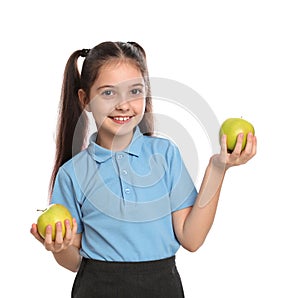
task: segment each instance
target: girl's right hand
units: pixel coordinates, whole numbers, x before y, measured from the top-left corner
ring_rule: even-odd
[[[40,242],[43,244],[46,249],[46,250],[50,251],[54,253],[58,253],[72,245],[76,235],[77,231],[77,223],[75,219],[74,217],[72,221],[73,225],[73,227],[71,230],[71,226],[69,220],[65,220],[64,225],[65,223],[66,231],[65,237],[63,237],[62,232],[62,223],[57,221],[56,226],[56,237],[54,241],[52,239],[52,227],[53,226],[49,225],[46,227],[46,232],[45,239],[42,238],[38,232],[37,225],[36,223],[32,224],[31,230],[30,231],[33,236]]]

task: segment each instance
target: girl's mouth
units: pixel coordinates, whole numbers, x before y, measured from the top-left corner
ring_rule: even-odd
[[[124,124],[130,121],[132,117],[133,116],[116,116],[114,117],[108,117],[111,119],[116,123],[120,124]]]

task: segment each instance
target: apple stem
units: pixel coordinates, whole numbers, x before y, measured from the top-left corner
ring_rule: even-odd
[[[35,211],[43,212],[47,209],[38,209]]]

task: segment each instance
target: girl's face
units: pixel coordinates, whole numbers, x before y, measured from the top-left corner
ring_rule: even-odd
[[[102,146],[109,149],[120,150],[125,148],[131,140],[134,128],[139,124],[143,117],[145,109],[146,96],[145,83],[140,71],[134,64],[127,62],[114,62],[103,66],[100,71],[98,77],[92,86],[90,92],[90,100],[86,109],[92,113],[95,120],[98,131],[97,143]],[[84,91],[79,91],[79,97],[85,96]]]

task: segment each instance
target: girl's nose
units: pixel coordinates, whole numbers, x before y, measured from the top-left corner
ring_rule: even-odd
[[[130,106],[130,99],[129,99],[124,96],[120,96],[119,102],[117,104],[115,108],[118,110],[129,110]]]

